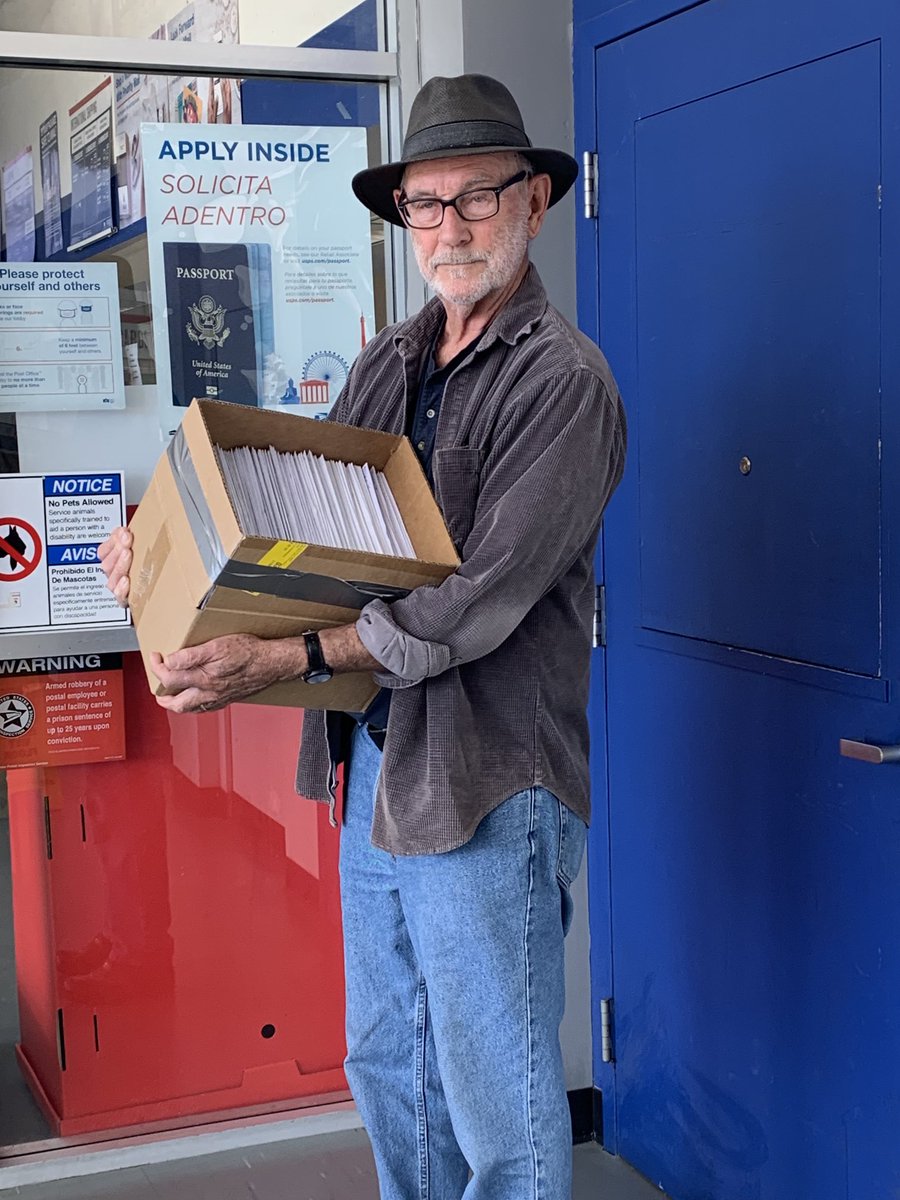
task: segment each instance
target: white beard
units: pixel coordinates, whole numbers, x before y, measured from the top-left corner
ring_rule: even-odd
[[[454,249],[440,248],[428,259],[414,236],[413,246],[419,270],[426,282],[444,302],[462,307],[471,307],[489,295],[506,287],[516,275],[527,252],[528,238],[527,216],[523,215],[520,219],[511,219],[497,229],[493,247],[489,250]],[[481,271],[473,271],[463,265],[476,262],[485,264]]]

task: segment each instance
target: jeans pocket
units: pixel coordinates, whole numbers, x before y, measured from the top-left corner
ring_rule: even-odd
[[[568,932],[574,915],[574,905],[571,895],[571,885],[578,873],[584,853],[586,838],[586,826],[584,822],[559,801],[559,847],[557,865],[557,880],[560,888],[562,924],[564,937]]]

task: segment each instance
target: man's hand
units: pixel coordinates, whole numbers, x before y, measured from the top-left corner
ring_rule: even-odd
[[[134,537],[125,527],[117,527],[110,536],[98,549],[101,568],[107,576],[107,586],[121,607],[127,606],[130,583],[129,574],[133,558],[132,546]]]
[[[302,638],[263,640],[252,635],[236,634],[217,638],[198,646],[179,650],[165,656],[151,652],[151,668],[166,688],[178,694],[157,697],[157,703],[171,712],[178,713],[211,711],[251,696],[273,683],[299,677],[307,668],[305,645]]]
[[[179,650],[165,656],[151,652],[151,668],[172,695],[156,697],[159,705],[174,713],[211,711],[248,697],[277,682],[299,678],[309,667],[303,637],[266,640],[251,635],[237,634],[218,638],[198,646]],[[352,671],[377,671],[382,668],[361,643],[354,624],[321,631],[321,640],[327,663],[336,674]],[[133,559],[133,535],[125,528],[119,526],[99,548],[100,565],[107,577],[107,586],[121,606],[127,606],[130,584],[129,573]]]

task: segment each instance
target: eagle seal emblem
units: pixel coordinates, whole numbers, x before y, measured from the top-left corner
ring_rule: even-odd
[[[209,294],[202,296],[196,304],[189,305],[191,323],[186,326],[187,334],[192,341],[208,350],[222,347],[230,334],[230,330],[225,323],[225,309]]]

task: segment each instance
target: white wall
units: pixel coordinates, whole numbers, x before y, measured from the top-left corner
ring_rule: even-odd
[[[571,45],[571,0],[418,0],[418,60],[423,80],[435,75],[454,75],[465,71],[489,74],[503,81],[517,98],[532,144],[574,151]],[[568,1089],[587,1087],[592,1084],[589,937],[587,913],[587,870],[583,869],[573,888],[577,911],[566,949],[567,1008],[562,1030],[562,1043]],[[532,258],[541,274],[551,300],[570,320],[575,321],[575,197],[572,193],[549,213],[543,231],[532,247]],[[405,89],[404,108],[411,100]]]
[[[523,115],[527,131],[534,145],[563,149],[574,154],[572,57],[571,52],[571,2],[548,2],[544,0],[502,0],[491,4],[481,0],[462,0],[465,70],[493,75],[506,84],[516,98]],[[544,230],[534,245],[533,256],[552,301],[570,320],[575,321],[575,245],[574,224],[576,184],[571,193],[549,213]]]

